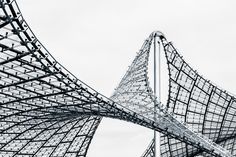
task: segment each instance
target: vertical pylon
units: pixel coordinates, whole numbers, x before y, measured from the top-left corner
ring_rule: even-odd
[[[158,102],[162,102],[161,101],[161,49],[160,44],[159,37],[155,34],[153,38],[153,54],[154,52],[153,58],[154,56],[153,62],[154,60],[153,69],[153,74],[154,80],[153,78],[154,84],[154,97],[155,95],[154,104],[154,119],[156,122],[156,115]],[[155,132],[157,131],[154,131],[154,138],[153,142],[154,150],[154,157],[155,157],[159,156],[159,152],[157,148],[160,145],[157,145],[157,135],[160,135]],[[158,69],[157,66],[157,57],[158,59]],[[158,72],[158,76],[157,78],[157,74]],[[158,49],[157,47],[158,45]],[[157,91],[158,89],[158,93]],[[157,100],[158,98],[158,101]]]
[[[153,67],[154,71],[154,97],[155,95],[154,104],[154,121],[156,121],[156,112],[157,112],[156,108],[157,102],[156,98],[158,98],[157,94],[156,93],[156,78],[157,80],[156,74],[157,70],[156,65],[156,35],[155,35],[153,40],[154,50],[154,69]],[[156,150],[157,145],[157,141],[156,137],[157,135],[155,129],[154,132],[154,157],[158,156],[157,155],[157,148]],[[160,77],[159,78],[160,80]]]

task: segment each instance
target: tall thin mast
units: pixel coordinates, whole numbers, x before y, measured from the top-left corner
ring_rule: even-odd
[[[159,60],[158,71],[159,76],[158,74],[158,82],[159,80],[158,85],[158,90],[159,88],[158,95],[158,102],[161,103],[161,53],[160,40],[158,42],[158,56]],[[160,152],[158,152],[158,155],[160,155]]]
[[[157,84],[156,80],[157,78],[156,73],[157,75],[156,58],[157,57],[156,50],[156,35],[154,35],[154,42],[153,40],[154,44],[154,95],[155,95],[157,99],[158,97],[158,102],[161,102],[161,64],[160,47],[160,43],[158,40],[158,63],[159,61],[158,66],[158,96],[157,93]],[[157,135],[155,131],[154,132],[154,157],[158,156],[157,155],[157,148],[156,150],[157,144],[157,138],[156,140]],[[157,101],[155,98],[154,103],[154,121],[156,121],[156,111],[157,113],[156,109]]]
[[[156,35],[154,35],[154,42],[153,40],[154,44],[154,94],[156,97]],[[154,157],[156,157],[156,131],[154,131]],[[154,105],[154,121],[156,121],[156,98],[155,96]]]

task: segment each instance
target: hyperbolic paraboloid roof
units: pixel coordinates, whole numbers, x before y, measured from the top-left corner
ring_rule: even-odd
[[[170,76],[169,81],[169,89],[168,108],[178,120],[182,122],[187,124],[191,129],[200,134],[201,134],[227,149],[234,155],[236,155],[235,139],[236,131],[236,100],[234,95],[230,94],[224,90],[219,88],[208,80],[205,79],[201,76],[186,63],[171,43],[163,42],[163,47],[164,45],[167,60],[168,68]],[[175,139],[166,137],[165,135],[162,135],[161,140],[161,152],[162,156],[192,156],[201,154],[203,151],[198,149],[198,153],[195,152],[193,147],[185,144]]]
[[[0,5],[0,104],[0,156],[86,156],[89,145],[102,117],[107,117],[119,119],[135,123],[160,132],[163,134],[162,143],[162,155],[172,156],[185,155],[195,155],[203,152],[213,155],[230,156],[230,154],[226,149],[233,150],[230,148],[224,148],[215,143],[225,146],[224,142],[231,143],[234,135],[234,108],[232,107],[234,103],[234,97],[212,85],[197,74],[181,59],[170,43],[167,43],[165,38],[153,32],[145,42],[123,78],[111,98],[105,97],[78,79],[57,62],[43,46],[34,35],[24,19],[19,9],[15,0],[1,0]],[[147,74],[147,69],[150,47],[155,37],[160,37],[165,48],[170,72],[170,77],[171,85],[168,105],[169,111],[159,103],[155,104],[157,107],[155,119],[153,106],[156,99],[149,85]],[[190,129],[192,129],[203,134],[197,134]],[[188,128],[183,122],[191,124]],[[172,116],[172,113],[178,115],[176,118]],[[208,140],[213,138],[214,142]],[[199,105],[203,108],[198,109]]]

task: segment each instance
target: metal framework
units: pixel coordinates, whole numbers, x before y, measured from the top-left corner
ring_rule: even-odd
[[[234,156],[236,155],[236,119],[235,115],[236,111],[236,103],[235,96],[221,89],[209,81],[205,79],[189,66],[178,52],[171,42],[167,42],[163,37],[162,42],[164,49],[168,67],[169,75],[169,92],[167,106],[169,112],[179,121],[187,125],[190,129],[199,134],[202,134],[213,141],[226,149]],[[161,156],[165,157],[174,156],[188,156],[186,157],[195,156],[209,156],[204,151],[193,147],[176,139],[167,136],[162,134],[161,137],[161,144],[160,148],[161,152]],[[152,141],[143,156],[153,156],[152,150],[154,146]]]
[[[63,106],[70,103],[80,95],[72,91],[76,90],[83,95],[83,91],[71,88],[73,82],[77,83],[75,77],[67,75],[67,71],[60,66],[47,52],[45,48],[40,44],[24,20],[15,1],[1,1],[0,18],[0,69],[0,96],[1,100],[0,115],[0,156],[30,156],[34,155],[43,156],[85,156],[93,135],[101,119],[100,117],[84,115],[75,116],[71,111],[61,108],[59,112],[51,107]],[[76,101],[79,103],[86,102],[81,99],[81,102]]]
[[[160,38],[164,44],[166,38],[159,32],[154,32],[150,36],[144,43],[130,67],[113,94],[111,98],[107,98],[96,91],[74,76],[56,61],[38,40],[33,33],[23,18],[21,13],[15,0],[0,0],[0,156],[85,156],[89,145],[102,117],[106,117],[119,119],[127,121],[161,132],[168,139],[176,139],[191,148],[192,154],[198,154],[200,150],[208,154],[225,157],[231,155],[226,149],[213,142],[203,135],[195,133],[186,125],[178,120],[160,103],[157,104],[157,110],[152,109],[157,98],[154,96],[149,84],[147,74],[147,69],[150,47],[154,38]],[[227,130],[227,135],[234,134],[229,130]],[[229,104],[233,101],[227,96],[226,100],[230,99]],[[225,128],[226,124],[222,124],[221,128]],[[217,135],[225,137],[226,134]],[[179,95],[180,99],[185,96]],[[154,114],[157,116],[155,121]],[[207,126],[207,120],[204,126]]]
[[[173,114],[175,118],[189,126],[192,130],[200,134],[201,134],[227,149],[233,154],[231,155],[236,155],[235,139],[236,131],[236,101],[235,96],[221,89],[209,81],[205,79],[194,70],[184,61],[182,56],[176,50],[172,43],[163,40],[163,44],[165,51],[168,66],[169,74],[169,94],[167,106],[169,110]],[[197,150],[191,146],[172,138],[162,135],[161,140],[161,152],[162,156],[193,156],[201,154],[204,151],[200,150]]]
[[[155,145],[155,143],[153,142],[155,142],[153,138],[151,142],[145,151],[142,155],[141,157],[154,157],[155,155],[155,149],[154,151],[155,147],[154,149]]]

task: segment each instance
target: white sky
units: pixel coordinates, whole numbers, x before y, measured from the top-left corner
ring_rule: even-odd
[[[186,61],[206,77],[225,89],[236,94],[236,73],[235,69],[236,49],[236,0],[230,0],[159,0],[69,0],[65,1],[61,0],[25,0],[18,2],[24,17],[38,38],[56,59],[77,77],[85,82],[105,95],[110,96],[113,90],[117,85],[144,41],[152,31],[159,30],[163,32],[169,41],[173,41],[174,44],[184,57]],[[109,119],[104,119],[95,136],[88,153],[88,157],[137,157],[141,155],[148,144],[152,136],[152,131],[130,123]]]

